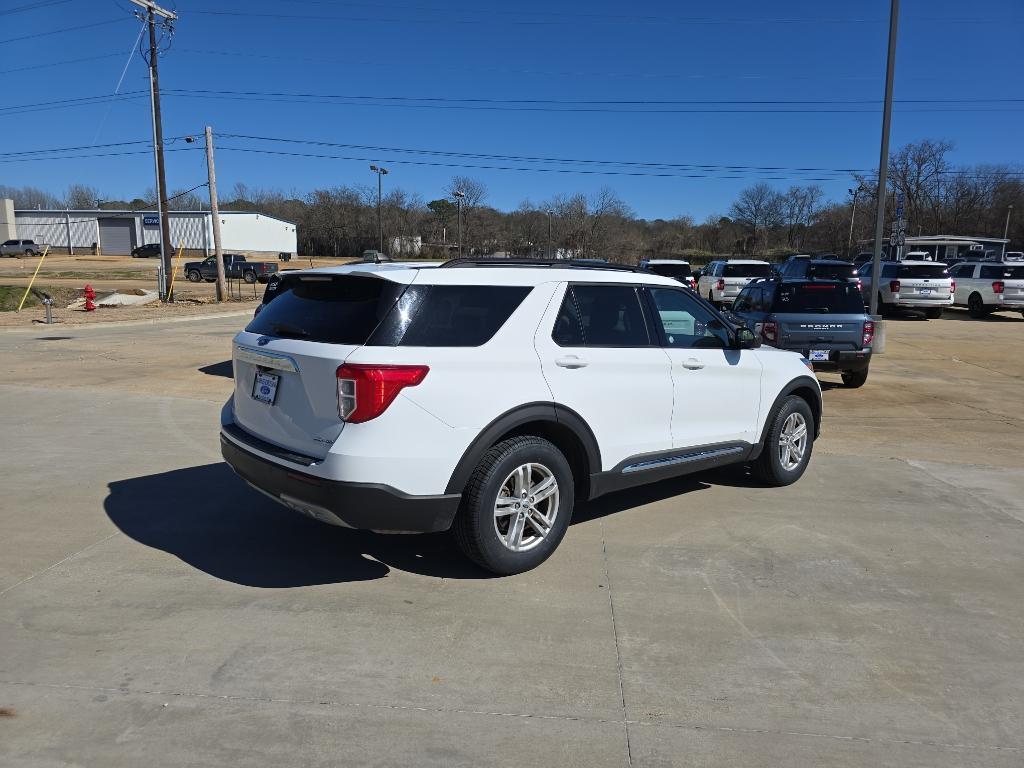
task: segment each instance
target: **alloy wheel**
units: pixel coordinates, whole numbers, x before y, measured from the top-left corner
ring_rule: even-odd
[[[552,529],[559,511],[559,489],[557,481],[551,470],[542,464],[528,463],[519,466],[509,474],[501,485],[494,507],[494,527],[499,539],[506,548],[514,552],[525,552],[539,545]]]

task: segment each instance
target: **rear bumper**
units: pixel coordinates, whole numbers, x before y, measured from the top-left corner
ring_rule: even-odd
[[[435,532],[450,529],[461,499],[461,494],[429,496],[408,495],[388,485],[329,480],[288,468],[246,450],[221,433],[221,451],[225,460],[239,476],[252,486],[285,506],[326,523],[351,528],[393,532]]]
[[[869,368],[872,351],[869,347],[863,350],[849,351],[831,351],[829,361],[813,361],[812,364],[815,371],[860,371]],[[803,349],[802,354],[808,356],[808,351]]]
[[[907,308],[927,308],[950,307],[954,304],[951,297],[937,298],[906,298],[902,297],[897,299],[891,299],[886,303],[896,307]]]

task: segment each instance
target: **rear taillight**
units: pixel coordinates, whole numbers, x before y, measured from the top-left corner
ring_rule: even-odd
[[[1003,281],[994,281],[992,284],[993,291],[996,293],[1003,293],[1004,291],[1005,285]]]
[[[778,337],[778,324],[774,321],[767,321],[762,324],[761,332],[763,339],[769,343],[777,341]]]
[[[890,291],[893,293],[900,293],[900,280],[892,280],[889,285]]]
[[[950,285],[950,293],[951,295],[955,293],[956,285],[955,280],[951,280]]]
[[[872,343],[874,335],[874,321],[865,321],[863,328],[862,341],[862,347],[867,347]]]
[[[862,280],[860,278],[856,278],[856,286],[858,290],[862,290],[863,286]]]
[[[719,279],[716,284],[716,290],[720,291],[720,292],[725,290],[725,283],[724,279]]]
[[[385,411],[403,388],[418,385],[430,370],[426,365],[377,365],[345,364],[336,369],[339,415],[345,421],[351,423],[361,423],[377,417]]]

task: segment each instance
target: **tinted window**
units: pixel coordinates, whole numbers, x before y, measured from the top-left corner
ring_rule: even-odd
[[[899,265],[898,277],[911,279],[920,278],[928,278],[932,279],[948,277],[948,272],[945,264],[929,264],[925,265]]]
[[[245,329],[249,332],[266,335],[342,344],[364,344],[381,321],[388,313],[406,286],[371,277],[308,275],[303,277],[287,276],[280,280],[273,302],[266,299],[261,311]]]
[[[635,347],[648,346],[650,342],[639,297],[635,288],[624,286],[576,285],[568,290],[552,336],[557,343],[563,344],[560,338],[567,339],[566,346],[581,341],[585,346],[606,347]],[[574,322],[577,329],[571,328]],[[567,306],[572,301],[573,307]]]
[[[730,264],[728,263],[723,265],[725,270],[720,274],[725,277],[766,277],[770,276],[771,267],[767,264]]]
[[[864,312],[864,303],[859,290],[852,283],[807,283],[805,284],[785,284],[778,286],[773,303],[772,310],[777,313],[861,314]]]
[[[20,241],[14,240],[8,240],[3,243],[3,245],[8,246],[18,245]]]
[[[881,278],[891,278],[896,277],[897,273],[898,265],[896,264],[891,263],[882,265]]]
[[[677,348],[723,348],[727,345],[728,335],[719,319],[711,312],[683,291],[651,287],[649,291],[656,309],[656,321],[661,325],[658,329],[663,346]]]
[[[996,266],[981,266],[980,278],[999,280],[1000,279],[1024,279],[1024,266],[1016,266],[998,265]]]
[[[968,265],[962,264],[954,267],[949,270],[950,276],[963,277],[973,277],[974,265]]]
[[[809,265],[809,275],[817,279],[846,279],[851,278],[855,275],[854,265],[840,262],[826,264],[818,263]]]
[[[688,277],[691,273],[690,264],[648,264],[646,268],[650,272],[659,275],[674,278]]]
[[[412,286],[402,298],[394,322],[401,326],[403,317],[409,317],[404,330],[399,327],[395,337],[399,346],[452,347],[470,347],[482,345],[490,340],[522,302],[531,289],[517,286],[436,286]]]
[[[745,312],[752,311],[754,307],[756,294],[760,289],[744,288],[737,297],[732,308],[732,312]]]

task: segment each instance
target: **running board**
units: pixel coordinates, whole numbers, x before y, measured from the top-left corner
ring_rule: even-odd
[[[704,450],[691,453],[628,465],[621,470],[622,474],[627,474],[711,459],[715,459],[742,453],[748,449],[740,446],[732,446],[714,449]]]

